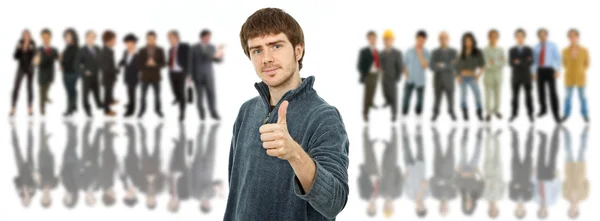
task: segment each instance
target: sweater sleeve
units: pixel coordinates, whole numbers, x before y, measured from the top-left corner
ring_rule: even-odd
[[[345,128],[338,110],[333,107],[329,106],[325,108],[316,109],[321,117],[317,117],[311,130],[313,134],[309,141],[308,154],[314,161],[316,166],[316,173],[312,187],[308,193],[304,192],[297,176],[294,176],[294,191],[297,196],[306,201],[321,214],[329,219],[335,218],[343,209],[347,203],[349,191],[348,182],[348,163],[349,142]]]

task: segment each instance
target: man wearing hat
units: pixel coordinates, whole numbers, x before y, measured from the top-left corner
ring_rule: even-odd
[[[397,85],[401,78],[402,74],[403,66],[402,59],[402,55],[401,51],[397,49],[393,46],[394,42],[394,35],[392,31],[388,29],[383,33],[384,50],[380,52],[381,69],[383,74],[382,78],[383,92],[385,100],[385,106],[391,105],[391,111],[392,121],[395,121],[397,116]]]

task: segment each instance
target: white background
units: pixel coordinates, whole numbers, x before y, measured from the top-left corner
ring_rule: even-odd
[[[0,110],[10,111],[10,99],[16,66],[12,54],[21,31],[25,28],[31,29],[36,43],[40,44],[39,31],[46,26],[54,32],[53,45],[62,51],[64,45],[61,37],[64,29],[70,27],[77,29],[82,43],[84,32],[93,28],[98,34],[108,28],[119,34],[115,57],[120,60],[124,46],[120,39],[131,31],[141,38],[140,46],[145,43],[144,35],[150,28],[158,32],[158,44],[168,50],[166,34],[169,29],[177,29],[185,42],[196,43],[201,29],[208,28],[213,31],[213,44],[226,43],[225,62],[216,66],[217,102],[222,119],[218,135],[215,176],[226,182],[227,160],[232,125],[240,104],[258,94],[252,84],[259,80],[239,44],[239,30],[248,15],[263,7],[280,7],[292,15],[301,25],[305,34],[306,52],[301,76],[316,75],[315,88],[322,97],[341,111],[350,139],[350,163],[349,174],[350,194],[347,206],[339,216],[339,220],[366,220],[367,203],[359,198],[357,185],[358,167],[363,161],[362,140],[362,106],[363,86],[359,85],[356,65],[358,50],[366,44],[365,33],[372,28],[379,34],[390,27],[396,34],[396,47],[405,52],[413,43],[417,29],[426,29],[429,35],[426,47],[431,50],[438,46],[437,35],[443,29],[450,33],[452,47],[458,48],[460,36],[466,31],[473,31],[481,48],[487,45],[487,32],[491,27],[500,30],[500,45],[506,49],[514,45],[513,32],[518,27],[524,27],[528,33],[527,44],[532,45],[537,42],[535,31],[542,26],[550,29],[550,37],[562,50],[567,44],[566,31],[574,26],[581,31],[581,42],[590,51],[592,59],[587,82],[591,83],[587,91],[591,118],[595,121],[595,74],[594,52],[598,51],[598,32],[594,27],[596,8],[588,1],[388,1],[364,1],[349,3],[345,1],[304,1],[300,2],[252,1],[119,1],[115,0],[93,1],[22,1],[4,2],[0,10],[2,33],[0,43],[0,71],[5,76],[0,84],[3,93]],[[65,210],[62,202],[63,190],[62,186],[53,192],[53,206],[49,209],[41,209],[38,192],[30,208],[22,208],[11,179],[17,174],[10,141],[10,127],[7,119],[0,129],[2,148],[0,166],[1,188],[5,191],[1,202],[6,220],[35,220],[53,218],[64,220],[105,220],[115,218],[122,220],[162,220],[173,218],[180,220],[220,220],[225,207],[225,199],[215,199],[213,211],[208,216],[200,214],[197,202],[187,201],[175,216],[167,211],[167,196],[162,194],[156,211],[148,211],[141,202],[133,209],[125,208],[119,200],[117,207],[107,208],[100,204],[88,209],[81,197],[75,210]],[[54,153],[58,172],[66,137],[62,114],[66,106],[65,91],[61,78],[63,74],[57,71],[50,95],[54,102],[47,107],[46,127],[52,134],[50,145]],[[173,98],[164,70],[161,93],[165,118],[162,144],[163,168],[167,166],[173,146],[171,139],[177,136],[177,123],[178,109],[170,104]],[[433,153],[429,121],[433,99],[430,83],[426,89],[423,126],[428,177],[431,177]],[[373,137],[389,140],[389,109],[372,111],[369,128]],[[15,119],[23,152],[25,151],[27,123],[26,90],[23,82]],[[504,178],[507,182],[510,177],[510,137],[506,119],[491,125],[493,129],[502,129],[502,147]],[[473,149],[474,135],[478,122],[452,124],[444,113],[437,124],[444,144],[449,127],[458,126],[456,155],[463,126],[471,127],[469,151]],[[595,190],[595,176],[589,172],[591,195],[581,206],[580,220],[596,220],[597,214],[593,210],[597,201]],[[572,134],[575,151],[579,146],[579,135],[584,126],[580,116],[578,102],[575,98],[571,119],[566,125]],[[397,201],[394,219],[417,220],[413,204],[404,197]],[[153,128],[159,122],[152,111],[153,103],[150,94],[149,108],[143,121],[147,131],[149,147],[153,146]],[[199,123],[195,106],[188,106],[186,125],[188,137],[194,139]],[[505,72],[502,101],[502,111],[507,119],[510,112],[509,68],[505,67]],[[568,203],[561,197],[558,204],[551,208],[549,220],[566,220]],[[599,163],[593,161],[598,141],[591,127],[587,155],[589,171],[593,170]],[[521,118],[513,124],[521,133],[520,140],[522,150],[528,125],[525,114],[524,104],[521,100]],[[120,76],[114,92],[121,102],[116,109],[120,117],[124,111],[123,105],[126,101],[125,87]],[[514,205],[506,196],[500,204],[501,220],[512,220]],[[115,129],[120,135],[114,143],[120,158],[126,149],[121,116]],[[36,154],[40,119],[37,103],[37,83],[35,83],[35,115],[32,119]],[[426,203],[429,212],[427,220],[441,220],[438,211],[438,202],[429,197]],[[537,121],[535,126],[550,136],[554,125],[549,113],[546,118]],[[454,200],[447,219],[463,218],[458,199]],[[487,204],[481,199],[473,218],[487,219]],[[563,179],[564,152],[561,138],[557,167]],[[85,118],[78,98],[80,112],[73,120],[78,123],[81,134]],[[534,220],[537,204],[529,202],[527,220]],[[561,105],[565,100],[562,75],[557,84]],[[412,135],[416,124],[411,114],[405,121]],[[100,128],[104,120],[99,110],[95,114],[94,125]],[[385,147],[379,143],[374,147],[379,159]],[[380,105],[383,101],[380,87],[377,88],[376,102]],[[383,201],[378,201],[378,219],[384,219],[382,215]],[[459,114],[457,89],[455,109]],[[121,197],[121,185],[118,181],[116,185]],[[400,150],[399,162],[404,169]],[[378,47],[384,46],[378,38]],[[533,159],[537,153],[537,140]]]

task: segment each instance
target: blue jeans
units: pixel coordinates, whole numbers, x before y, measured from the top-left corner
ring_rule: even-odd
[[[67,105],[69,110],[73,110],[77,108],[76,107],[77,89],[76,90],[77,81],[80,75],[77,73],[64,73],[63,76],[64,83],[67,94],[68,105]]]
[[[478,84],[474,77],[462,77],[462,83],[460,84],[461,90],[461,107],[463,108],[467,108],[468,106],[466,101],[467,99],[467,87],[470,87],[472,92],[474,96],[477,109],[478,109],[482,108],[481,95],[480,89]]]
[[[585,87],[571,87],[567,87],[566,93],[567,93],[565,101],[564,112],[564,117],[568,117],[570,116],[573,91],[573,89],[577,88],[577,89],[579,96],[580,103],[581,109],[581,113],[584,117],[588,117],[587,100],[584,93],[585,91]]]

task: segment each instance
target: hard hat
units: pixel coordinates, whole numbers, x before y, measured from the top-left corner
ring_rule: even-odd
[[[383,34],[383,38],[386,39],[394,38],[394,33],[389,29],[387,29]]]

